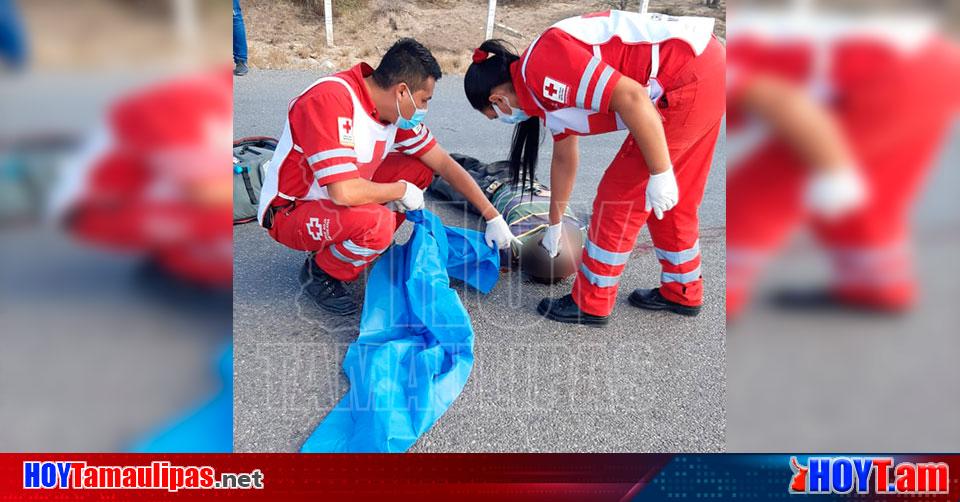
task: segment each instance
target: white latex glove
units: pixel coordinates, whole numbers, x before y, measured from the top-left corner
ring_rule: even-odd
[[[397,201],[403,210],[408,211],[418,210],[424,208],[424,199],[422,190],[415,185],[404,180],[400,180],[406,185],[406,189],[404,195],[399,199]]]
[[[858,207],[864,203],[867,197],[867,189],[857,169],[848,167],[844,168],[817,172],[811,176],[806,187],[805,198],[804,202],[807,208],[813,213],[826,218],[836,218]]]
[[[511,243],[519,240],[513,235],[501,214],[486,222],[485,239],[487,245],[494,246],[498,249],[506,249]]]
[[[544,233],[541,244],[548,252],[550,257],[553,258],[559,254],[560,248],[560,243],[562,226],[562,222],[554,225],[549,225]]]
[[[663,218],[663,213],[673,208],[677,203],[679,199],[679,191],[673,171],[672,167],[662,173],[650,176],[646,189],[645,200],[646,198],[645,210],[650,212],[651,208],[658,220]]]

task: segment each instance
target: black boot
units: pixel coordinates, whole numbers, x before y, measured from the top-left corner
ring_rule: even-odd
[[[549,319],[560,322],[566,323],[590,325],[600,326],[605,325],[609,322],[609,316],[598,316],[589,314],[582,311],[573,300],[571,294],[568,294],[558,299],[545,298],[540,302],[537,308],[538,313]]]
[[[811,289],[784,289],[773,292],[769,298],[769,302],[774,308],[784,311],[790,311],[800,313],[826,313],[830,312],[858,314],[874,314],[898,316],[909,310],[906,306],[900,308],[854,302],[840,297],[827,288],[813,288]]]
[[[318,306],[327,311],[339,315],[349,315],[358,311],[358,306],[341,281],[330,276],[317,265],[312,254],[306,260],[300,272],[300,281],[305,293],[313,299]]]
[[[697,316],[700,312],[701,306],[689,306],[670,301],[664,298],[660,293],[658,288],[653,289],[637,289],[632,292],[628,299],[631,305],[640,308],[650,310],[667,310],[679,314],[687,316]]]

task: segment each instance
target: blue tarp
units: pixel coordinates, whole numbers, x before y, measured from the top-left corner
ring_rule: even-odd
[[[217,362],[218,374],[222,385],[219,392],[213,399],[151,434],[137,443],[130,451],[140,453],[228,453],[233,451],[233,366],[232,347],[228,347],[220,355]]]
[[[462,391],[473,365],[473,331],[469,317],[455,290],[450,288],[449,277],[457,278],[486,294],[494,287],[499,275],[499,252],[485,244],[483,235],[477,231],[444,226],[438,217],[426,210],[407,212],[407,218],[416,225],[408,243],[392,246],[374,265],[367,283],[358,339],[348,349],[342,366],[351,384],[350,390],[318,426],[302,446],[301,452],[404,452],[437,421]]]

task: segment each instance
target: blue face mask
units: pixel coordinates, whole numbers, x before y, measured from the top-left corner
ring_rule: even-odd
[[[403,116],[400,110],[399,101],[397,103],[398,118],[395,125],[400,129],[407,130],[411,130],[417,127],[423,120],[428,110],[426,109],[421,109],[417,108],[416,103],[413,99],[412,94],[408,89],[409,98],[414,105],[415,110],[411,118],[408,119]]]
[[[515,107],[511,107],[512,111],[510,115],[503,113],[496,104],[491,104],[499,120],[504,123],[509,124],[515,124],[529,119],[529,116],[520,109]]]

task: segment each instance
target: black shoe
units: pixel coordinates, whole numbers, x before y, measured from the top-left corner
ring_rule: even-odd
[[[801,313],[831,313],[876,314],[897,316],[906,312],[908,308],[885,308],[881,306],[854,302],[839,297],[830,290],[825,288],[813,288],[811,289],[786,289],[776,291],[770,294],[769,299],[771,306],[779,310]]]
[[[605,325],[609,322],[609,316],[599,316],[588,314],[580,310],[580,309],[573,300],[571,294],[568,294],[558,299],[545,298],[540,302],[537,308],[538,313],[549,319],[560,322],[566,323],[590,325],[600,326]]]
[[[785,310],[808,311],[816,311],[839,310],[840,306],[840,302],[827,289],[809,289],[807,290],[799,289],[797,290],[781,290],[773,292],[769,297],[770,304],[777,308]]]
[[[300,282],[306,292],[315,302],[318,306],[327,311],[339,315],[349,315],[358,311],[358,305],[344,286],[342,282],[330,276],[317,265],[312,254],[305,262],[300,272]]]
[[[700,314],[701,306],[689,306],[670,301],[664,298],[660,293],[658,288],[653,289],[635,289],[628,298],[629,303],[636,307],[649,310],[667,310],[679,314],[692,317]]]
[[[246,61],[237,61],[235,64],[235,68],[233,72],[234,76],[243,76],[247,74],[249,70]]]

